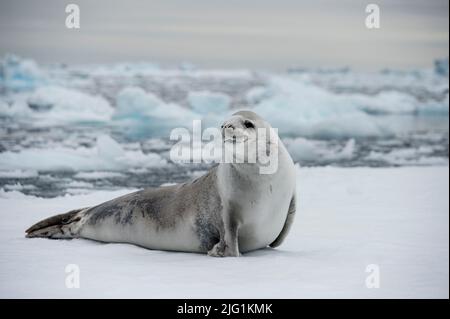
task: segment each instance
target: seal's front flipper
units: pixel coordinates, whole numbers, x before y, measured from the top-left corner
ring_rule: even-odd
[[[80,221],[85,208],[74,210],[67,213],[56,215],[49,218],[43,220],[35,224],[26,230],[26,238],[32,238],[39,237],[55,239],[67,239],[74,238],[78,232],[79,228],[78,222]]]
[[[226,228],[224,234],[221,234],[221,238],[219,242],[215,245],[213,247],[208,253],[209,256],[218,257],[239,257],[240,255],[238,241],[238,225],[234,223],[230,223]]]
[[[217,257],[239,257],[240,253],[238,249],[233,249],[228,246],[224,241],[220,241],[220,242],[215,245],[214,245],[212,249],[207,252],[208,256]]]

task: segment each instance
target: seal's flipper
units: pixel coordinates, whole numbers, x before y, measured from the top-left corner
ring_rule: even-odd
[[[73,210],[67,213],[56,215],[43,220],[35,224],[26,230],[26,237],[31,238],[40,237],[58,239],[67,239],[74,238],[75,234],[74,230],[79,228],[77,227],[73,227],[77,222],[81,220],[82,214],[85,208]]]
[[[283,242],[289,231],[294,220],[295,215],[296,211],[296,197],[295,192],[293,196],[292,196],[288,212],[285,223],[281,232],[278,236],[270,245],[270,247],[274,248],[280,246],[282,242]]]

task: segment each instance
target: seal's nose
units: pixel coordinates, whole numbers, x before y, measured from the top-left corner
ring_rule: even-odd
[[[232,124],[228,123],[224,124],[220,127],[223,129],[225,129],[229,128],[233,129],[235,128]]]
[[[228,134],[228,136],[233,134],[235,127],[230,123],[223,123],[225,124],[221,125],[221,134],[224,139]]]

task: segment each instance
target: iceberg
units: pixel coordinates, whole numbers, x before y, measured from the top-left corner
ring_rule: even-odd
[[[446,77],[449,77],[449,59],[447,58],[445,59],[439,59],[435,60],[434,67],[435,65],[435,70],[436,74]]]
[[[73,89],[56,86],[42,86],[30,93],[24,93],[16,94],[9,98],[12,102],[0,101],[0,115],[25,120],[29,120],[33,125],[37,126],[68,125],[81,122],[109,122],[114,111],[106,99],[100,96],[92,95]]]
[[[230,107],[231,102],[231,98],[227,95],[222,93],[205,91],[195,91],[193,92],[189,92],[187,99],[190,107],[197,113],[205,115],[210,114],[224,113],[228,111]]]
[[[288,138],[283,140],[284,143],[295,163],[296,161],[303,165],[304,162],[308,162],[321,163],[321,164],[351,159],[355,156],[356,142],[353,138],[348,140],[342,146],[338,145],[331,146],[327,141],[319,140],[312,140],[300,137],[296,138]]]
[[[167,135],[170,130],[176,127],[183,127],[191,125],[192,121],[200,118],[201,120],[202,116],[186,108],[180,106],[174,103],[166,103],[155,95],[138,87],[127,87],[120,91],[116,100],[116,110],[113,119],[130,137],[159,136]]]
[[[45,86],[37,89],[27,100],[28,107],[33,110],[33,117],[41,118],[44,121],[78,122],[91,121],[95,122],[99,121],[102,122],[109,121],[115,111],[103,97],[88,94],[72,89],[55,86]]]
[[[270,84],[273,95],[263,100],[254,107],[254,111],[270,121],[273,127],[277,128],[281,134],[288,135],[319,138],[332,138],[361,137],[386,135],[388,131],[372,119],[370,115],[364,112],[348,100],[346,96],[337,95],[310,83],[286,76],[282,77],[271,78]]]
[[[28,59],[22,59],[15,55],[7,55],[2,59],[0,61],[0,93],[3,91],[14,91],[30,90],[46,83],[47,79],[45,74],[38,66],[35,61]]]
[[[252,105],[256,104],[260,102],[265,99],[269,98],[272,94],[272,93],[269,88],[262,86],[257,86],[252,88],[246,93],[245,98],[246,102]]]
[[[248,102],[257,101],[253,109],[265,118],[270,120],[273,126],[277,128],[282,135],[324,139],[337,138],[386,137],[393,135],[397,125],[392,126],[392,121],[384,121],[382,115],[434,116],[439,115],[448,116],[449,110],[449,96],[447,87],[445,95],[441,93],[425,98],[419,98],[403,91],[393,90],[383,90],[375,94],[351,93],[336,93],[319,86],[306,75],[291,74],[271,77],[267,89],[258,88],[248,93],[247,98]]]

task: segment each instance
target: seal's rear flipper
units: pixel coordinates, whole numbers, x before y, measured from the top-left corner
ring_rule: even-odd
[[[67,213],[56,215],[43,220],[35,224],[26,230],[26,237],[31,238],[40,237],[58,239],[68,239],[76,237],[76,231],[78,230],[77,223],[81,220],[82,214],[86,208],[79,209],[73,210]]]

